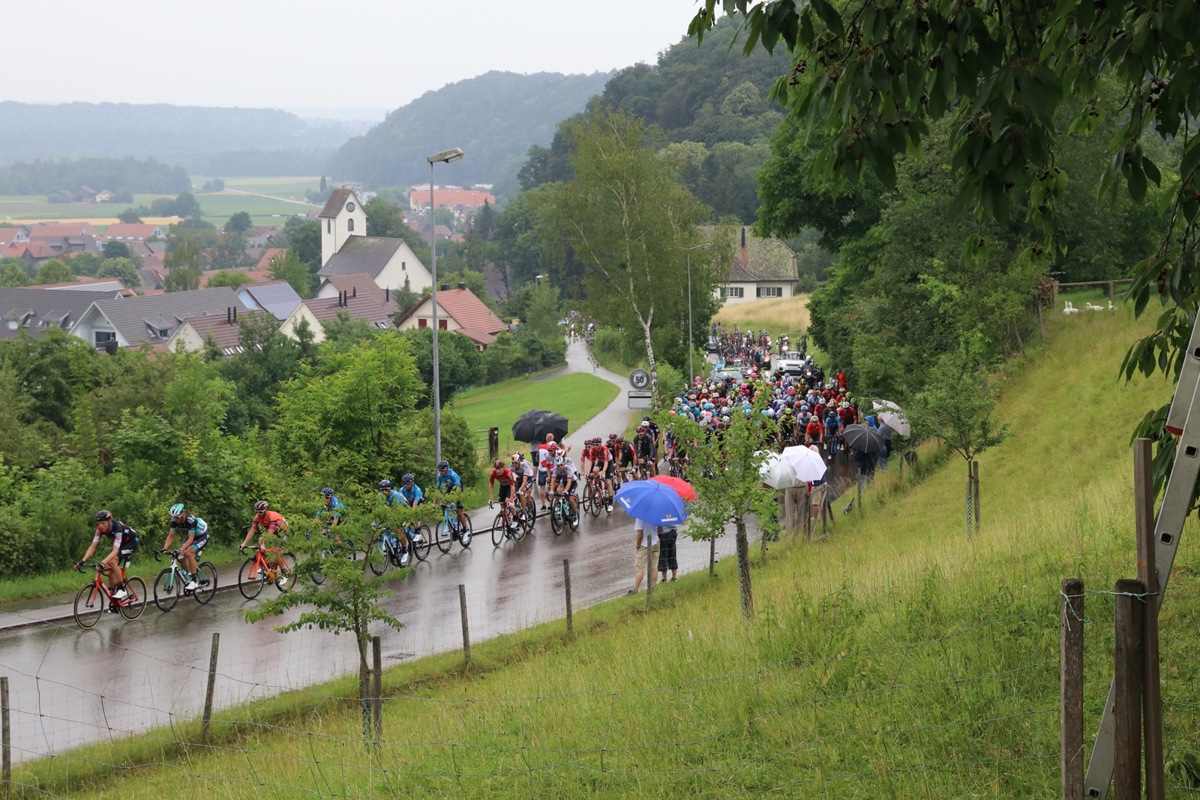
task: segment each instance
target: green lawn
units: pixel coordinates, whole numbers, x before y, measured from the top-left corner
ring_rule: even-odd
[[[980,458],[983,527],[971,536],[964,531],[963,462],[930,446],[922,448],[918,470],[882,473],[867,489],[863,513],[836,517],[832,535],[814,543],[786,535],[752,571],[756,613],[749,623],[740,614],[733,558],[722,559],[712,580],[702,570],[660,588],[648,610],[645,594],[577,612],[573,636],[559,623],[474,645],[469,670],[457,653],[389,666],[384,676],[383,742],[369,749],[361,741],[362,712],[355,701],[352,678],[218,713],[208,745],[195,747],[197,724],[180,720],[148,737],[123,738],[14,768],[14,784],[34,787],[16,797],[157,798],[180,791],[216,798],[292,795],[395,797],[727,798],[731,797],[896,798],[1042,798],[1059,796],[1059,609],[1061,580],[1078,576],[1085,581],[1086,678],[1084,730],[1089,751],[1112,673],[1113,581],[1136,572],[1129,430],[1147,409],[1170,397],[1171,387],[1161,378],[1119,382],[1116,373],[1129,342],[1151,328],[1123,311],[1047,319],[1049,345],[1004,369],[998,417],[1010,425],[1009,439]],[[1200,527],[1194,518],[1185,527],[1161,621],[1166,758],[1169,765],[1200,750],[1194,710],[1200,706]],[[1168,773],[1167,797],[1190,794],[1179,773]],[[500,425],[499,403],[474,396],[464,405],[487,405]]]
[[[453,410],[464,415],[474,431],[483,431],[492,427],[499,427],[500,453],[510,453],[517,449],[528,449],[528,444],[514,441],[511,434],[512,425],[525,412],[535,408],[558,412],[568,419],[572,431],[595,415],[613,401],[620,391],[618,387],[596,376],[577,373],[541,381],[520,378],[458,394],[451,404]]]

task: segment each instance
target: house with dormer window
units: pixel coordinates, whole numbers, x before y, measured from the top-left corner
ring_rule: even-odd
[[[95,301],[79,318],[69,332],[98,348],[138,346],[142,344],[165,345],[184,321],[191,317],[227,315],[232,308],[244,313],[248,310],[230,287],[215,288],[124,298],[112,298]]]
[[[367,217],[355,192],[351,189],[339,188],[332,191],[326,204],[318,217],[322,234],[322,267],[316,274],[321,278],[362,273],[368,274],[379,288],[389,292],[395,292],[406,288],[419,294],[432,288],[432,279],[429,271],[403,239],[386,237],[371,237],[366,235]]]

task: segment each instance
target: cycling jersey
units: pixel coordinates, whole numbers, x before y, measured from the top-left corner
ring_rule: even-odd
[[[636,451],[639,458],[650,458],[653,453],[653,440],[649,433],[638,433],[635,437],[634,442]]]
[[[532,478],[534,473],[533,465],[529,461],[522,460],[513,471],[519,477]]]
[[[169,527],[169,533],[177,533],[184,537],[185,542],[189,535],[193,537],[193,541],[190,547],[198,552],[207,544],[209,536],[208,524],[202,519],[192,514],[187,514],[182,522],[172,521]]]
[[[442,491],[446,491],[452,489],[462,489],[462,483],[461,478],[457,472],[448,468],[445,473],[439,473],[436,479],[435,488]]]
[[[506,467],[498,470],[494,469],[490,472],[489,479],[489,487],[493,486],[498,479],[503,488],[514,484],[516,477],[513,471]]]
[[[330,514],[332,524],[337,524],[341,521],[341,517],[345,510],[345,505],[335,496],[331,496],[328,500],[326,505],[317,511],[316,515],[319,519],[327,510]]]
[[[138,541],[136,532],[130,527],[114,519],[110,522],[108,531],[101,531],[97,526],[92,543],[98,544],[102,537],[110,539],[123,555],[126,549],[132,547],[131,553],[137,548]]]
[[[424,496],[422,490],[415,483],[410,487],[402,487],[400,490],[392,489],[387,496],[387,501],[389,506],[393,506],[398,502],[403,505],[414,506],[424,501]]]
[[[286,531],[286,523],[282,515],[278,512],[268,510],[255,516],[251,527],[255,530],[265,529],[266,533],[276,533]]]

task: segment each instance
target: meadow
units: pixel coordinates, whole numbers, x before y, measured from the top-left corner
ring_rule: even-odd
[[[1129,431],[1146,410],[1168,399],[1172,388],[1160,377],[1121,382],[1116,372],[1129,342],[1150,328],[1123,311],[1048,319],[1048,343],[994,376],[1003,389],[997,416],[1010,427],[1006,442],[981,456],[982,527],[969,535],[964,526],[964,464],[927,443],[915,470],[881,472],[866,492],[863,513],[836,517],[832,534],[819,542],[786,535],[753,570],[755,618],[743,620],[732,560],[660,588],[652,597],[622,598],[576,614],[574,635],[556,623],[473,646],[469,668],[458,653],[392,666],[384,674],[383,736],[374,746],[364,746],[353,681],[343,680],[218,713],[208,743],[198,745],[196,724],[183,721],[149,736],[125,738],[15,767],[16,797],[154,798],[183,791],[211,798],[299,796],[724,798],[771,792],[788,797],[854,798],[1049,797],[1059,795],[1058,649],[1061,580],[1079,576],[1086,584],[1085,732],[1094,732],[1111,677],[1112,586],[1136,571]],[[1198,530],[1193,519],[1184,531],[1162,620],[1163,686],[1169,797],[1194,788],[1180,765],[1200,749],[1194,709],[1200,705]]]
[[[728,303],[721,308],[713,319],[729,330],[736,326],[743,331],[765,329],[773,338],[786,332],[793,342],[798,344],[800,336],[807,331],[809,324],[809,315],[807,305],[810,297],[807,293],[791,297],[750,301],[742,303]]]

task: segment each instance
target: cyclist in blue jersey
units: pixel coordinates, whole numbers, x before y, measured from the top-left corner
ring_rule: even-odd
[[[393,487],[390,481],[386,480],[381,481],[380,487],[389,506],[394,506],[398,504],[402,506],[415,507],[424,502],[424,495],[419,486],[415,484],[415,475],[406,472],[401,479],[402,487],[398,490]],[[401,530],[400,543],[402,549],[406,549],[408,545],[406,530]]]
[[[453,498],[456,504],[457,517],[462,530],[468,529],[468,523],[460,496],[463,488],[462,480],[458,473],[449,467],[449,463],[444,460],[437,463],[437,475],[435,481],[435,487],[438,491],[448,494],[454,492]]]
[[[168,553],[177,532],[184,540],[180,548],[180,554],[187,572],[192,576],[184,587],[185,591],[195,591],[199,585],[195,580],[198,570],[196,555],[207,545],[209,538],[209,528],[204,520],[186,511],[184,504],[176,503],[170,507],[168,533],[161,552]]]
[[[342,517],[346,509],[344,504],[340,499],[336,497],[332,488],[326,487],[321,491],[325,499],[324,504],[316,513],[316,519],[319,521],[324,520],[325,524],[331,527],[340,525],[342,521]]]

